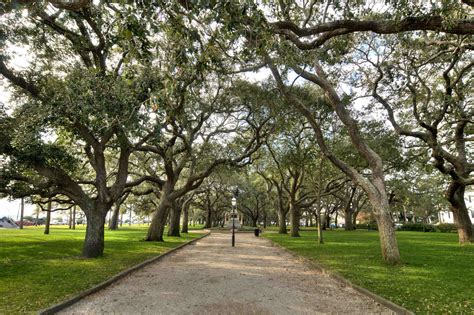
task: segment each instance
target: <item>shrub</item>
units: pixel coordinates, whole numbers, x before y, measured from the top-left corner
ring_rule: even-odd
[[[435,228],[437,232],[448,233],[453,232],[457,232],[457,228],[455,224],[448,223],[444,223],[436,226]]]
[[[412,231],[429,232],[433,232],[435,231],[435,227],[433,225],[420,223],[404,223],[399,229],[399,230],[404,231]]]
[[[356,224],[356,229],[365,230],[363,229],[367,230],[369,227],[371,231],[372,230],[378,230],[378,227],[376,223],[371,223],[367,224]]]

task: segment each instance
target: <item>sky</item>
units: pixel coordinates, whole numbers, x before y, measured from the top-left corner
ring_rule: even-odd
[[[13,200],[11,201],[7,199],[0,199],[0,218],[5,217],[5,216],[11,218],[17,221],[17,216],[19,219],[20,207],[20,200]],[[26,216],[30,216],[33,214],[34,206],[25,203],[25,208],[24,215]]]

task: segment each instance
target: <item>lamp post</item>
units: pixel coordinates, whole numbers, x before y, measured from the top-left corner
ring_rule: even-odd
[[[232,247],[235,247],[235,215],[236,203],[236,199],[235,195],[232,199],[232,233]]]

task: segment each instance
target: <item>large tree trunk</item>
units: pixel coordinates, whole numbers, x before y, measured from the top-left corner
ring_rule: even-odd
[[[173,201],[172,203],[170,215],[170,224],[168,230],[168,236],[171,236],[180,237],[180,226],[181,208],[176,201]]]
[[[93,258],[98,257],[103,255],[104,247],[104,228],[107,211],[99,206],[98,208],[87,211],[86,212],[87,223],[85,241],[83,247],[82,256],[88,258]]]
[[[147,241],[163,241],[163,235],[168,214],[170,206],[169,202],[166,200],[166,196],[164,194],[161,199],[156,211],[154,212],[151,223],[148,230],[147,235],[145,239]]]
[[[286,213],[283,213],[283,211],[279,211],[278,213],[278,217],[279,223],[278,222],[279,228],[278,234],[287,234],[286,219]]]
[[[188,202],[184,202],[182,210],[183,214],[183,219],[181,231],[183,233],[188,233],[189,209],[189,204]]]
[[[211,228],[212,226],[212,212],[211,207],[207,207],[206,219],[205,221],[204,228]]]
[[[354,212],[352,208],[348,208],[350,209],[344,209],[346,210],[344,216],[345,214],[344,220],[345,218],[345,230],[347,231],[354,230],[353,220],[353,216]]]
[[[393,222],[390,213],[390,208],[387,197],[379,205],[375,212],[375,216],[378,227],[381,248],[383,257],[385,261],[389,264],[396,264],[400,262],[400,256],[398,248],[397,240],[395,234],[395,230],[393,226]]]
[[[296,208],[294,204],[291,204],[290,207],[290,220],[291,228],[290,235],[293,237],[299,237],[300,216],[299,209]]]
[[[48,202],[47,214],[46,216],[45,227],[44,234],[48,235],[50,232],[50,225],[51,217],[52,203],[50,202]]]
[[[352,216],[352,224],[353,230],[356,230],[357,221],[357,217],[360,210],[359,210],[355,212],[354,212]]]
[[[116,201],[112,214],[112,216],[109,225],[109,230],[117,230],[118,228],[118,222],[120,211],[121,201],[120,199]]]
[[[257,220],[259,219],[252,217],[251,219],[252,223],[252,227],[257,227]]]
[[[329,210],[326,210],[325,213],[325,226],[326,228],[330,228],[331,222],[331,216]]]
[[[464,197],[465,190],[465,186],[456,182],[452,182],[448,188],[447,193],[447,198],[451,205],[451,210],[453,214],[454,221],[457,226],[458,232],[459,244],[466,244],[473,243],[474,241],[472,226],[472,223],[469,216]]]

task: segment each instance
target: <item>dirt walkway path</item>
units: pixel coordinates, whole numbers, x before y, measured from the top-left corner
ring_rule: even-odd
[[[276,247],[268,240],[256,237],[248,233],[240,233],[236,235],[236,248],[230,247],[230,233],[215,233],[168,256],[162,260],[130,275],[104,290],[85,298],[62,312],[62,314],[101,314],[105,313],[122,314],[316,314],[320,313],[381,314],[392,314],[389,310],[374,301],[350,288],[344,287],[334,280],[310,268],[286,252]]]

